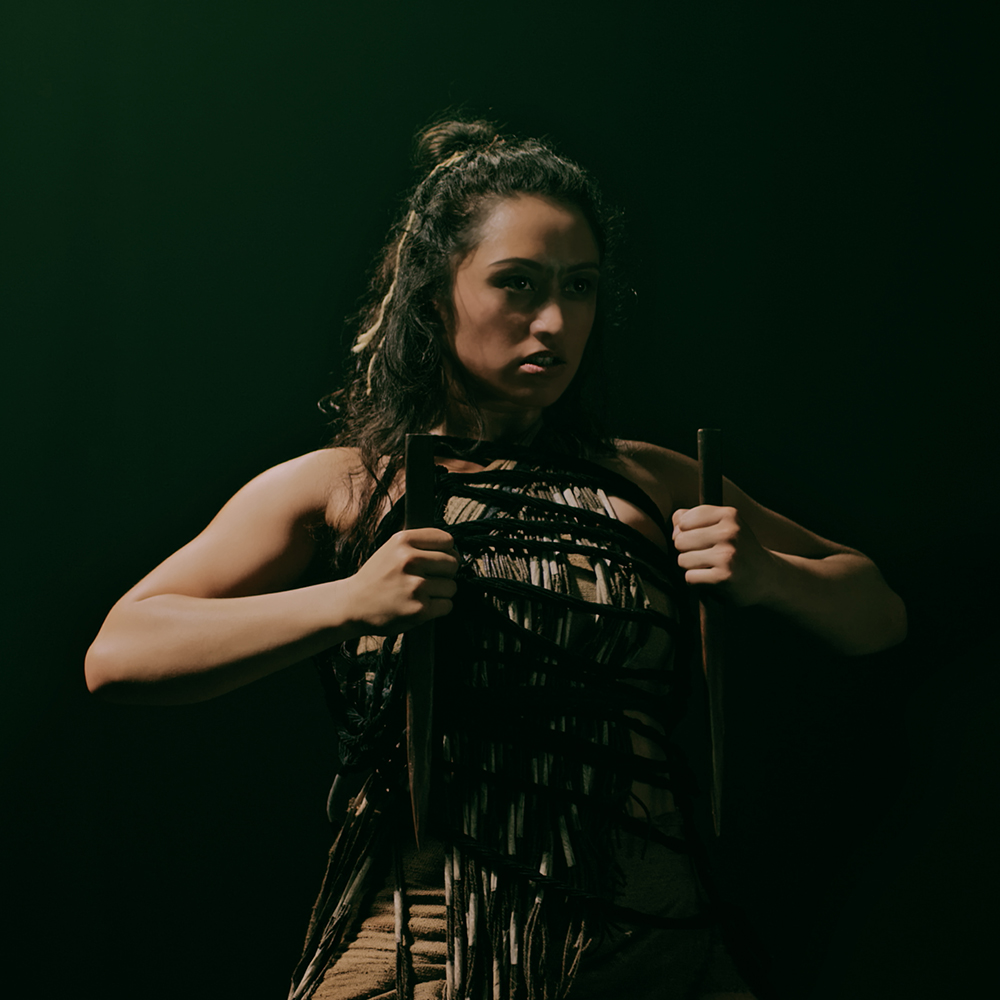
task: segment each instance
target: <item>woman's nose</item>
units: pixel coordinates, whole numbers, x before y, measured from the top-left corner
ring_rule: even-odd
[[[530,329],[533,334],[559,334],[564,331],[565,319],[562,307],[557,300],[551,299],[540,306],[530,325]]]

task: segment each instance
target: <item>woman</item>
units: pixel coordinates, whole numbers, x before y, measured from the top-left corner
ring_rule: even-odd
[[[737,604],[775,608],[847,653],[873,652],[903,639],[906,613],[869,559],[767,511],[727,482],[725,507],[699,506],[692,460],[655,446],[606,439],[585,404],[584,388],[611,297],[607,218],[591,178],[540,142],[500,137],[487,123],[445,122],[419,137],[424,171],[382,259],[354,349],[359,363],[349,388],[336,396],[341,422],[335,446],[279,465],[242,488],[199,536],[164,562],[116,604],[86,658],[89,687],[121,699],[180,703],[212,697],[316,655],[341,738],[342,768],[331,796],[331,817],[339,828],[291,998],[460,997],[751,997],[716,942],[713,915],[683,836],[684,772],[667,739],[683,695],[687,623],[684,583],[711,586]],[[418,850],[412,842],[402,740],[404,633],[438,618],[431,829]],[[436,527],[402,531],[402,449],[407,431],[437,434]]]

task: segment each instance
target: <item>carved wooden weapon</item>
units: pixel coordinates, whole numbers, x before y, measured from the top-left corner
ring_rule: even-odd
[[[429,621],[406,632],[404,638],[406,686],[406,743],[407,765],[414,835],[419,848],[421,830],[426,828],[430,797],[434,669],[434,621]],[[405,448],[405,504],[404,527],[408,529],[434,526],[435,490],[434,436],[421,434],[407,434]]]
[[[716,836],[720,836],[723,772],[724,736],[723,692],[723,635],[722,608],[713,597],[707,596],[699,600],[702,664],[707,683],[712,761],[712,785],[711,792],[713,825]],[[723,480],[721,468],[721,430],[704,428],[698,430],[699,503],[719,506],[723,505]]]

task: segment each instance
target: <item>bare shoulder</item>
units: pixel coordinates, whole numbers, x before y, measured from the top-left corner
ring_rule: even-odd
[[[604,466],[622,475],[637,485],[655,501],[665,519],[669,520],[674,510],[681,507],[690,507],[697,503],[698,478],[697,464],[689,457],[673,450],[645,442],[628,440],[616,440],[617,455],[599,462]]]
[[[282,463],[263,472],[244,486],[219,513],[221,517],[236,507],[299,522],[324,520],[333,527],[343,529],[350,524],[354,481],[364,472],[355,448],[326,448],[307,453]]]
[[[675,511],[700,505],[698,463],[691,457],[662,447],[642,442],[620,441],[618,445],[622,471],[655,499],[667,521]],[[763,506],[725,477],[723,483],[724,504],[736,509],[762,545],[775,551],[809,557],[820,557],[836,553],[856,553],[852,549],[819,536],[784,516]]]
[[[339,532],[349,527],[354,494],[351,482],[362,466],[351,449],[322,449],[288,460],[261,473],[236,492],[200,534],[164,561],[126,595],[126,600],[138,600],[159,593],[172,593],[198,597],[232,597],[263,593],[289,586],[307,569],[315,549],[314,528],[325,522]]]

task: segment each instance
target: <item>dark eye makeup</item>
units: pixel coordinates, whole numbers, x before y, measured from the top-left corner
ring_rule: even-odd
[[[537,287],[535,278],[522,274],[502,274],[494,277],[494,283],[499,287],[515,292],[526,292],[535,291]],[[567,279],[563,285],[563,292],[575,295],[587,295],[593,292],[598,284],[597,275],[576,275]]]
[[[532,279],[524,275],[516,274],[511,275],[509,274],[500,276],[498,284],[502,287],[519,292],[531,291],[535,288]]]
[[[565,285],[566,290],[574,294],[581,295],[585,295],[590,293],[596,289],[598,281],[596,276],[583,275],[579,275],[570,278]]]

